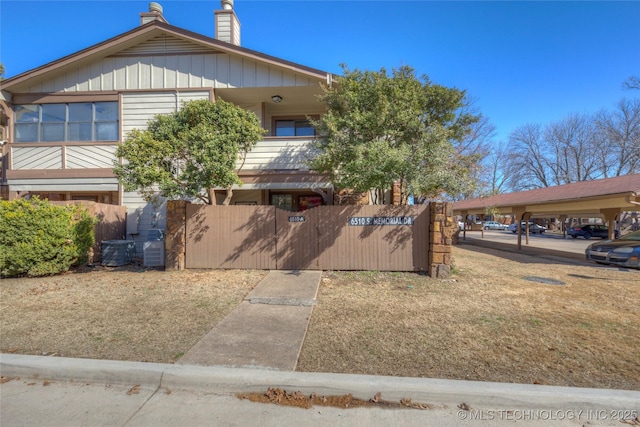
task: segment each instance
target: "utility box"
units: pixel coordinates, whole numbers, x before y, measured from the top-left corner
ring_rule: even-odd
[[[143,262],[145,267],[162,267],[166,264],[164,262],[165,254],[164,241],[148,241],[143,243]]]
[[[133,259],[135,256],[135,242],[132,240],[109,240],[101,242],[101,264],[105,266],[110,266],[114,267],[127,265],[132,263]]]
[[[126,235],[135,235],[139,234],[138,228],[140,215],[138,210],[132,212],[128,212],[126,216]]]

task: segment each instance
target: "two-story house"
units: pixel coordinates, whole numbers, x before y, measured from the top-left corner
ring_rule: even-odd
[[[240,47],[240,24],[233,7],[233,0],[221,0],[221,9],[215,11],[215,37],[198,34],[169,24],[160,5],[152,2],[148,11],[140,14],[140,25],[127,32],[75,53],[5,80],[1,84],[0,108],[3,127],[1,196],[10,199],[35,195],[52,200],[91,200],[104,203],[126,205],[130,214],[139,216],[138,238],[143,241],[149,228],[164,227],[163,199],[147,203],[136,193],[125,192],[112,172],[115,149],[133,128],[144,128],[155,115],[173,112],[185,101],[197,99],[224,99],[255,113],[269,133],[249,154],[239,173],[244,184],[234,190],[231,204],[273,204],[285,209],[298,210],[320,203],[332,203],[332,187],[323,177],[310,171],[305,162],[314,133],[306,118],[320,116],[325,109],[315,96],[321,93],[321,85],[332,85],[332,74]]]

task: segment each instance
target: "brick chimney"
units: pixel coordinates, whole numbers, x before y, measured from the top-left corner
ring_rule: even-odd
[[[240,44],[240,23],[233,9],[233,0],[221,0],[222,10],[218,10],[214,11],[215,19],[215,38],[219,40],[239,46]]]
[[[163,10],[162,6],[158,3],[154,2],[149,2],[149,12],[144,12],[140,13],[140,20],[141,24],[139,25],[144,25],[150,22],[155,21],[159,21],[164,23],[168,23],[163,15]]]

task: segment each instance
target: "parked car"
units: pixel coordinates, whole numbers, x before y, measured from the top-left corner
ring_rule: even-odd
[[[609,264],[634,268],[640,268],[640,230],[625,235],[617,239],[594,243],[588,246],[585,251],[586,260],[598,263]]]
[[[542,226],[530,221],[529,224],[529,233],[534,234],[532,233],[537,233],[542,234],[546,231],[546,227]],[[517,233],[517,225],[514,223],[509,226],[508,230],[514,233],[514,234]],[[526,223],[524,220],[521,224],[522,231],[525,232],[526,228]]]
[[[506,230],[508,227],[508,225],[503,224],[496,221],[485,221],[483,224],[485,230]]]
[[[592,224],[583,225],[569,228],[567,234],[575,238],[580,237],[584,237],[585,239],[589,239],[592,237],[599,237],[605,239],[609,239],[609,231],[608,227],[604,225]],[[618,237],[618,232],[619,231],[615,230],[615,237]]]

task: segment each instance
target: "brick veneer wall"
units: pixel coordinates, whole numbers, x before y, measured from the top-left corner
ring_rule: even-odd
[[[429,206],[430,212],[429,249],[429,276],[442,279],[449,278],[451,271],[451,261],[453,238],[455,230],[452,211],[452,203],[431,202]]]

